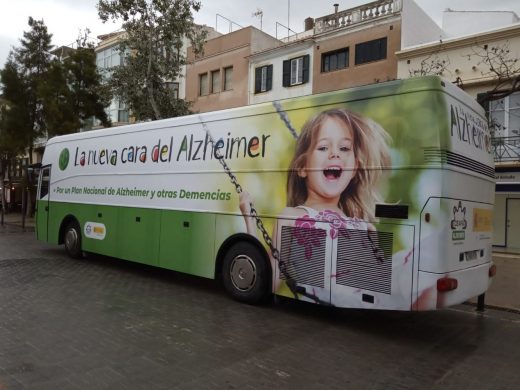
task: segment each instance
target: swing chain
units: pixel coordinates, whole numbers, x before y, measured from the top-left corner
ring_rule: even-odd
[[[273,104],[277,112],[289,131],[294,138],[294,139],[298,139],[298,135],[296,131],[292,125],[289,119],[287,112],[283,110],[281,105],[279,101],[273,101]]]
[[[218,160],[224,169],[225,172],[229,177],[231,181],[235,187],[237,193],[239,193],[239,194],[243,192],[243,190],[236,177],[231,170],[221,155],[219,150],[216,150],[215,154]],[[213,143],[213,141],[210,135],[210,139]]]
[[[256,221],[257,228],[259,229],[265,242],[268,246],[271,252],[272,256],[276,261],[281,272],[286,276],[285,262],[280,261],[280,257],[278,249],[274,245],[272,240],[269,234],[265,228],[262,221],[258,216],[257,212],[252,203],[249,204],[251,209],[250,214]]]
[[[279,252],[274,245],[272,240],[269,234],[265,228],[262,221],[258,215],[257,212],[252,203],[250,203],[251,210],[250,215],[255,219],[257,227],[260,231],[265,242],[268,246],[270,250],[273,257],[277,263],[281,272],[287,277],[287,272],[285,268],[285,264],[279,260]],[[235,187],[237,193],[239,194],[243,192],[243,190],[236,177],[229,167],[224,158],[220,154],[220,150],[216,149],[215,151],[215,155],[222,166],[225,172],[228,176]],[[214,140],[207,126],[204,121],[200,118],[204,130],[213,144],[215,144]]]
[[[307,293],[304,288],[301,292],[297,290],[297,284],[294,279],[291,278],[287,269],[284,261],[281,261],[279,251],[274,245],[272,240],[265,228],[262,221],[258,215],[254,205],[250,202],[250,216],[256,220],[256,225],[261,232],[264,240],[271,251],[271,255],[275,260],[282,275],[287,279],[286,282],[290,290],[294,294],[294,298],[298,299],[298,293],[311,299],[320,304],[330,305],[331,304],[323,301],[314,295]],[[223,167],[225,172],[229,177],[231,181],[234,185],[237,193],[242,194],[243,190],[234,174],[229,167],[217,148],[215,151],[215,156]],[[204,130],[213,144],[215,144],[214,140],[207,126],[200,116],[199,118]],[[292,128],[289,122],[285,123],[291,130]]]

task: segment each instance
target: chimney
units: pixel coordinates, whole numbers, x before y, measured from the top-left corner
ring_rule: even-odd
[[[339,5],[340,4],[337,3],[333,4],[333,5],[335,9],[335,13],[338,13],[338,9]]]
[[[310,30],[314,28],[314,19],[311,17],[309,17],[305,19],[304,22],[305,31],[306,31]]]

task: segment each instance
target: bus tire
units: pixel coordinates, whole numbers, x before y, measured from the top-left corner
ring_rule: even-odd
[[[264,300],[267,296],[269,283],[268,278],[268,263],[260,250],[252,243],[246,241],[242,241],[235,244],[227,251],[223,261],[222,280],[226,291],[235,299],[242,302],[250,304],[257,304]]]
[[[73,222],[69,222],[64,232],[63,240],[67,254],[72,258],[78,259],[82,257],[82,247],[81,249],[82,244],[81,233],[78,223],[75,221],[71,221]]]

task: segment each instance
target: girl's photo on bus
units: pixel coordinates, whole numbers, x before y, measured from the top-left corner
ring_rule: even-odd
[[[320,113],[306,122],[298,138],[294,155],[289,167],[287,181],[287,207],[281,212],[281,216],[296,218],[296,227],[301,218],[308,220],[334,222],[331,227],[331,236],[337,236],[337,228],[353,228],[373,231],[373,226],[368,222],[374,218],[375,203],[381,201],[377,188],[383,169],[390,166],[390,155],[388,145],[390,138],[384,129],[373,121],[345,109],[332,109]],[[245,218],[248,233],[255,235],[256,228],[253,220],[250,216],[251,195],[244,191],[240,196],[240,209]]]
[[[373,224],[375,203],[381,201],[377,187],[383,169],[390,166],[389,136],[381,126],[369,119],[345,109],[331,109],[322,112],[308,120],[304,125],[297,141],[295,152],[288,169],[286,206],[279,215],[279,220],[293,229],[289,247],[285,246],[280,252],[283,258],[275,259],[271,255],[271,265],[274,269],[278,266],[277,261],[284,262],[284,272],[279,276],[285,280],[293,279],[293,275],[303,275],[309,273],[306,268],[315,255],[326,246],[323,238],[334,240],[341,235],[356,246],[364,246],[372,263],[380,264],[385,257],[378,245],[377,233]],[[251,216],[252,199],[249,193],[243,191],[240,195],[240,209],[245,219],[247,232],[256,237],[255,219]],[[312,300],[320,301],[329,294],[327,287],[320,291],[314,288],[305,295]],[[277,249],[278,233],[276,225],[273,234],[273,244]],[[278,291],[280,279],[273,281]],[[356,236],[351,236],[354,229]],[[337,263],[334,255],[333,263]],[[333,274],[333,279],[339,275]]]

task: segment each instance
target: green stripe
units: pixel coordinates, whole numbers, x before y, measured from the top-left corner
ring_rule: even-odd
[[[49,202],[48,240],[46,240],[46,224],[45,205],[39,200],[37,220],[38,239],[58,245],[60,228],[69,214],[74,216],[80,224],[82,236],[82,246],[84,251],[110,256],[160,267],[204,277],[213,278],[215,266],[215,229],[217,216],[215,214],[153,209],[109,206],[55,202]],[[86,237],[83,230],[86,222],[104,223],[106,230],[106,234],[103,240]],[[218,246],[226,237],[220,237]]]

